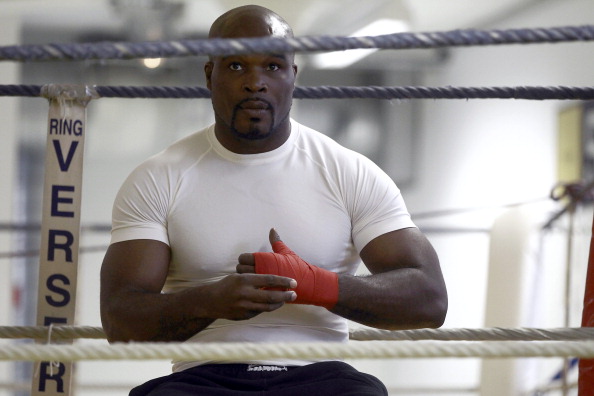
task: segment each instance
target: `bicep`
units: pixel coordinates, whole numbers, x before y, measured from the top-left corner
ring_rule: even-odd
[[[405,268],[415,268],[431,272],[436,271],[440,272],[438,256],[430,243],[421,231],[418,228],[412,227],[386,233],[375,238],[371,241],[361,250],[360,255],[364,264],[372,274],[380,273]]]
[[[110,294],[120,291],[137,291],[153,293],[159,293],[164,285],[168,270],[170,258],[170,247],[164,243],[156,240],[140,239],[120,242],[112,244],[107,251],[101,269],[101,281],[102,299]]]

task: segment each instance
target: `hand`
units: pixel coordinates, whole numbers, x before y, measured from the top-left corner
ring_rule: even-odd
[[[254,274],[232,274],[212,284],[212,297],[208,302],[210,311],[214,312],[214,317],[232,320],[244,320],[249,319],[263,312],[271,312],[296,299],[296,292],[287,290],[296,287],[296,283],[293,279],[274,275]]]
[[[255,256],[251,253],[244,253],[239,256],[238,260],[239,264],[237,265],[236,269],[238,273],[256,273],[255,266]],[[271,245],[276,242],[281,240],[279,235],[275,229],[271,229],[269,233],[269,240]]]
[[[275,230],[271,228],[269,238],[273,252],[261,252],[239,255],[237,271],[243,273],[272,274],[291,278],[296,280],[297,286],[295,290],[297,297],[293,302],[297,304],[307,304],[320,306],[330,309],[335,306],[338,301],[339,295],[338,274],[314,265],[309,264],[284,244]]]

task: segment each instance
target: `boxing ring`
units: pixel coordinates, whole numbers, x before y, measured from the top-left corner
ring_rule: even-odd
[[[92,360],[212,359],[226,362],[244,358],[337,358],[341,359],[476,358],[560,357],[570,359],[580,358],[579,395],[594,395],[594,243],[590,247],[582,321],[582,327],[545,329],[541,328],[431,329],[400,331],[353,329],[350,334],[351,342],[347,344],[325,343],[254,344],[240,343],[187,344],[183,343],[146,343],[87,345],[72,345],[72,339],[105,339],[101,327],[73,326],[79,246],[82,155],[86,123],[86,107],[99,98],[209,98],[209,90],[199,87],[71,86],[49,85],[0,85],[0,96],[29,97],[45,97],[50,101],[44,199],[44,215],[41,227],[43,239],[40,254],[40,298],[38,302],[38,326],[0,326],[0,339],[38,339],[38,344],[6,344],[0,351],[0,360],[46,362],[46,379],[56,376],[53,368],[68,376],[72,361]],[[191,40],[162,42],[29,45],[0,47],[0,61],[65,61],[95,59],[121,59],[181,57],[259,52],[316,52],[370,48],[392,50],[594,41],[594,25],[547,29],[469,30],[423,33],[402,33],[373,37],[317,37]],[[297,86],[294,99],[367,98],[388,100],[433,99],[463,100],[478,99],[551,100],[594,100],[594,87],[542,86],[495,87],[383,87],[379,86],[351,87],[324,86],[314,87]],[[588,184],[580,193],[572,195],[566,210],[571,210],[593,186]],[[41,299],[47,290],[58,294],[58,298]],[[51,393],[38,389],[38,394]]]

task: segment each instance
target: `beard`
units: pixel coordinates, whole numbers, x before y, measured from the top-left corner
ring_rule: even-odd
[[[260,99],[258,100],[267,103],[270,120],[268,124],[263,121],[261,117],[253,117],[249,119],[247,131],[240,132],[237,127],[237,122],[238,114],[242,109],[242,105],[250,100],[249,98],[238,103],[233,110],[230,125],[230,129],[234,136],[241,139],[252,140],[264,140],[271,136],[277,128],[275,111],[273,106],[267,101]]]
[[[249,140],[262,140],[266,139],[272,135],[276,129],[274,125],[274,117],[272,114],[270,124],[268,125],[268,129],[265,131],[263,125],[261,125],[260,120],[254,120],[249,123],[248,128],[246,132],[241,132],[236,128],[235,123],[235,114],[231,121],[230,129],[234,136],[238,138]]]

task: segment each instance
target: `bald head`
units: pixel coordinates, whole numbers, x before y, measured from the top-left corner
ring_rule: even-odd
[[[255,5],[248,5],[235,8],[225,13],[214,21],[209,32],[209,38],[228,38],[251,37],[263,37],[267,36],[278,37],[293,37],[293,31],[287,22],[280,16],[267,8]]]

